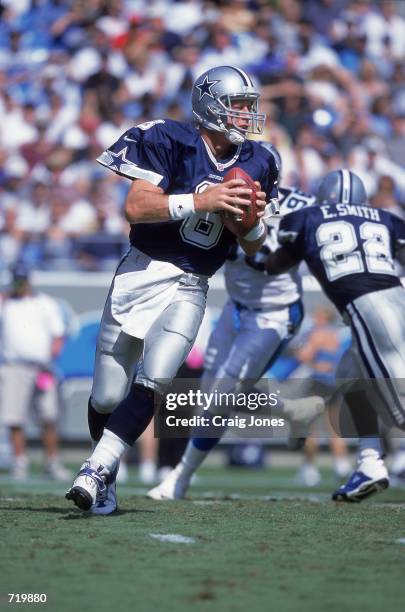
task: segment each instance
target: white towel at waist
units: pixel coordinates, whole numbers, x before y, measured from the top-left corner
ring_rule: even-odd
[[[111,295],[111,312],[113,317],[122,327],[122,331],[132,336],[143,339],[151,326],[157,318],[170,303],[173,299],[179,285],[179,281],[184,272],[179,268],[171,263],[154,260],[137,249],[132,247],[122,264],[120,265],[113,282],[113,287]]]

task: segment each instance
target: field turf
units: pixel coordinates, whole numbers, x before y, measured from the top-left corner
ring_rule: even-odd
[[[328,500],[335,483],[330,471],[324,469],[322,486],[310,490],[296,487],[292,467],[258,471],[238,469],[205,468],[191,490],[189,500],[174,502],[155,502],[146,498],[133,472],[128,486],[120,487],[120,511],[112,517],[93,517],[74,509],[63,497],[64,487],[37,477],[22,485],[12,484],[6,475],[0,475],[0,586],[0,609],[44,609],[54,612],[92,611],[105,612],[228,611],[345,611],[390,612],[403,610],[405,595],[405,490],[392,489],[360,504],[338,505]],[[46,604],[8,604],[8,593],[46,593]],[[174,535],[189,538],[184,541],[165,541],[162,536]]]

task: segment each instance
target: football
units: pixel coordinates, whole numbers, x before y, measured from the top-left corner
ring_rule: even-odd
[[[252,191],[250,198],[250,205],[245,209],[242,216],[236,216],[226,211],[221,211],[221,217],[224,224],[228,229],[238,237],[242,237],[248,233],[257,223],[257,219],[256,194],[258,190],[252,178],[241,167],[236,167],[228,171],[224,178],[224,182],[234,179],[241,179]]]

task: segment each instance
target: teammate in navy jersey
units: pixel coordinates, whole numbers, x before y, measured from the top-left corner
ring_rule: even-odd
[[[248,257],[238,248],[232,249],[225,265],[225,282],[229,298],[224,307],[215,328],[210,336],[205,358],[204,371],[199,388],[209,396],[217,392],[228,394],[247,393],[273,364],[299,328],[303,315],[303,306],[301,300],[301,282],[297,271],[270,277],[264,272],[267,254],[278,247],[275,227],[267,225],[268,236],[260,249],[254,256]],[[184,497],[194,473],[219,441],[226,427],[213,426],[201,435],[201,430],[194,430],[179,464],[174,468],[160,484],[148,492],[148,496],[157,500],[178,499]],[[308,425],[325,409],[322,398],[312,396],[304,399],[279,401],[277,410],[293,424]],[[280,216],[313,204],[315,197],[291,188],[280,188],[279,206]],[[228,416],[231,409],[221,405],[202,410],[201,416],[213,419],[218,412],[221,417]],[[269,143],[262,145],[274,154],[281,175],[281,159],[276,149]]]
[[[196,126],[170,120],[158,120],[144,123],[130,129],[97,159],[101,164],[133,181],[125,203],[125,217],[131,223],[130,239],[131,247],[118,266],[105,306],[98,339],[93,385],[88,410],[89,427],[92,440],[97,444],[90,458],[86,460],[67,495],[79,508],[98,514],[109,514],[116,509],[115,480],[121,454],[132,445],[145,429],[153,416],[155,394],[162,395],[191,349],[203,317],[209,277],[223,264],[230,248],[237,239],[223,224],[219,212],[224,211],[239,216],[247,204],[246,198],[251,192],[239,179],[222,182],[230,167],[240,166],[257,182],[257,224],[238,242],[248,255],[253,255],[265,240],[266,230],[261,218],[267,204],[277,198],[277,169],[273,156],[256,142],[246,140],[248,133],[262,133],[265,116],[258,112],[259,93],[246,73],[236,67],[222,66],[207,71],[195,81],[192,91],[192,108]]]
[[[365,378],[370,382],[363,386],[364,403],[371,413],[373,406],[388,425],[405,429],[405,389],[402,381],[405,370],[405,296],[394,260],[404,260],[405,222],[386,211],[369,207],[366,202],[366,194],[361,180],[352,172],[343,169],[329,173],[321,182],[317,195],[318,205],[282,218],[278,235],[281,248],[268,256],[267,268],[270,273],[282,272],[304,260],[324,291],[350,325],[353,338],[353,348],[342,360],[340,371],[346,370],[346,378]],[[360,451],[357,469],[347,483],[334,493],[333,499],[356,501],[388,486],[388,474],[381,457],[382,453],[379,438],[370,435],[370,429],[360,433]],[[369,413],[367,427],[372,423],[371,433],[378,434],[377,416]],[[349,403],[354,418],[357,408]],[[350,367],[345,363],[352,358]],[[353,394],[346,392],[346,399]]]

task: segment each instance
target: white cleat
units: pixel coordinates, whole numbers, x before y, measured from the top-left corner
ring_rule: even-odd
[[[116,490],[115,485],[118,465],[111,474],[104,466],[100,465],[96,469],[91,465],[88,459],[83,464],[71,487],[66,494],[66,499],[73,501],[76,506],[82,510],[86,511],[90,510],[92,514],[99,515],[107,515],[112,513],[117,509]]]
[[[153,488],[147,493],[147,497],[156,500],[168,500],[183,499],[190,484],[190,478],[181,474],[183,467],[181,463],[169,473],[159,485]]]
[[[92,467],[89,460],[86,460],[81,467],[71,487],[65,495],[66,499],[71,500],[80,509],[86,511],[90,510],[92,506],[96,503],[97,499],[100,499],[106,495],[107,489],[104,479],[102,475],[104,469],[101,465],[98,470]]]
[[[382,459],[367,458],[358,463],[357,469],[353,473],[347,483],[343,485],[332,494],[332,500],[340,502],[359,502],[368,497],[389,488],[389,479],[388,472]]]

